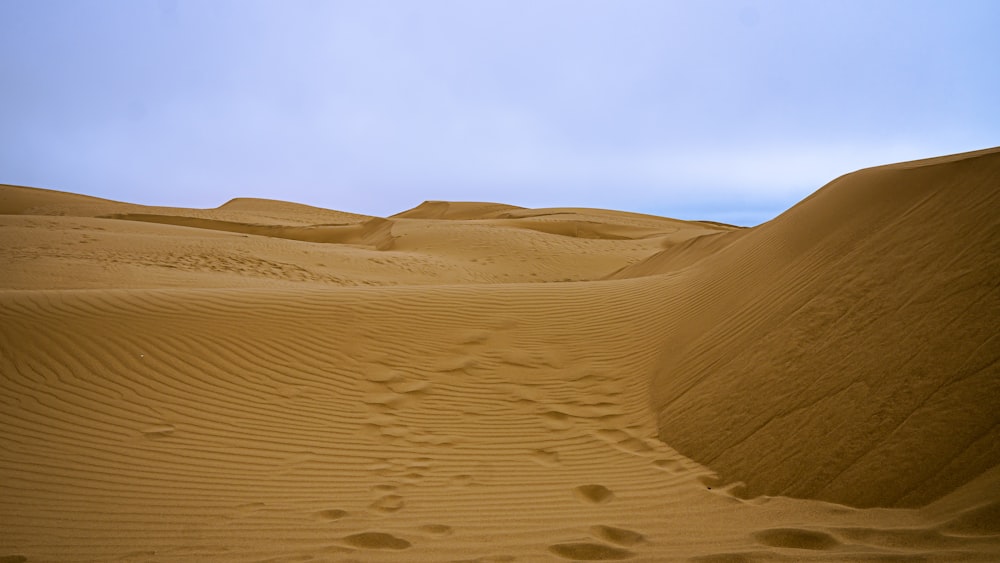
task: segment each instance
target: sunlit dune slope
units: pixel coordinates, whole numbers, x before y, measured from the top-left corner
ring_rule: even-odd
[[[1000,151],[994,150],[868,169],[842,176],[773,221],[751,230],[690,240],[687,246],[711,251],[704,259],[677,263],[678,253],[665,252],[622,272],[640,274],[672,271],[686,265],[688,306],[677,314],[685,326],[667,339],[651,388],[661,439],[719,472],[724,480],[747,482],[746,494],[792,495],[863,506],[918,506],[941,496],[1000,462]]]

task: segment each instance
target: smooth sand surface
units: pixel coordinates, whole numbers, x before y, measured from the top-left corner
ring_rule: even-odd
[[[430,202],[388,218],[371,217],[277,201],[241,198],[209,210],[141,206],[34,188],[0,187],[0,562],[31,561],[671,561],[990,561],[1000,557],[1000,148],[864,170],[839,178],[779,217],[752,230],[592,208],[528,209],[494,203]]]

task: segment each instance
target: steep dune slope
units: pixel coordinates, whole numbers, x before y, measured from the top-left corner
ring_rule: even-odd
[[[790,495],[864,506],[917,506],[932,501],[1000,463],[1000,171],[1000,150],[993,150],[869,169],[841,177],[776,219],[749,232],[688,267],[690,307],[678,313],[686,327],[669,338],[652,388],[661,439],[719,472],[725,481],[745,481],[748,494]]]

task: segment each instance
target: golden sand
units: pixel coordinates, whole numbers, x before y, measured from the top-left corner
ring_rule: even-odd
[[[476,561],[481,563],[586,560],[671,561],[1000,560],[1000,148],[984,151],[862,170],[837,179],[776,219],[752,229],[595,209],[528,209],[493,203],[428,202],[388,219],[268,200],[239,199],[209,210],[148,207],[35,188],[0,187],[0,561]]]

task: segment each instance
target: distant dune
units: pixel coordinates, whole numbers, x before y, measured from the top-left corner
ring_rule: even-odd
[[[213,209],[149,207],[36,188],[0,187],[0,561],[476,561],[1000,561],[1000,148],[862,170],[838,178],[776,219],[752,229],[587,208],[529,209],[496,203],[428,202],[385,219],[278,201],[240,198]]]

